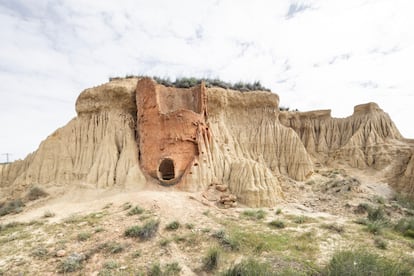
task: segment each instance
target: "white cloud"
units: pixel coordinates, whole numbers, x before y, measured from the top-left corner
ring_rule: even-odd
[[[414,18],[410,15],[414,4],[405,0],[350,0],[346,1],[332,0],[236,1],[225,0],[199,1],[184,0],[174,1],[163,0],[145,1],[124,0],[120,1],[44,0],[35,1],[3,0],[0,4],[1,43],[0,48],[0,124],[4,130],[0,132],[0,152],[12,152],[14,158],[22,158],[30,151],[35,150],[40,142],[55,129],[63,125],[75,115],[74,104],[77,96],[83,89],[106,81],[109,76],[132,74],[144,74],[174,77],[179,76],[219,77],[229,81],[260,81],[280,95],[282,105],[303,110],[332,108],[335,116],[351,115],[353,105],[374,100],[389,113],[405,136],[414,137],[414,132],[410,120],[414,115],[411,109],[414,93],[411,71],[414,49]]]

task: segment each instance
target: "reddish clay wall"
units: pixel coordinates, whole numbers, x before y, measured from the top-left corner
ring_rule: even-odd
[[[137,136],[139,148],[139,159],[142,170],[149,176],[157,180],[164,185],[170,185],[178,183],[187,172],[198,155],[198,133],[208,131],[206,124],[206,114],[207,116],[205,88],[204,84],[188,89],[183,89],[163,86],[156,83],[151,78],[144,78],[138,81],[136,91],[137,113]]]

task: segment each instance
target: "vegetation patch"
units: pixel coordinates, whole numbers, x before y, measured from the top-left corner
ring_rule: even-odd
[[[264,210],[260,209],[258,210],[247,210],[243,211],[242,216],[247,218],[259,220],[264,219],[266,216],[266,212]]]
[[[401,194],[400,195],[399,193],[394,196],[394,200],[400,205],[405,208],[409,209],[414,210],[414,197]]]
[[[355,208],[354,213],[359,214],[363,214],[369,212],[367,211],[371,209],[371,206],[367,203],[361,203]]]
[[[111,261],[107,261],[104,265],[104,268],[110,270],[112,270],[118,268],[119,266],[118,262],[117,262],[113,260],[109,260]]]
[[[374,239],[374,243],[377,248],[381,249],[385,250],[383,249],[387,249],[387,241],[378,237],[379,238]]]
[[[108,242],[104,243],[99,246],[99,249],[105,250],[105,252],[112,254],[116,254],[124,251],[125,247],[125,245],[118,242],[112,241],[113,242]]]
[[[222,275],[227,276],[251,275],[261,276],[276,275],[272,270],[271,266],[267,263],[262,262],[258,262],[257,260],[250,258],[249,259],[241,261],[240,263],[234,265],[225,271]]]
[[[141,214],[145,211],[144,209],[138,206],[135,206],[135,207],[129,210],[127,214],[129,216],[131,216]]]
[[[47,195],[49,194],[42,189],[38,187],[35,186],[31,188],[26,196],[26,197],[29,201],[33,201],[43,197],[49,196]]]
[[[213,237],[217,239],[222,246],[227,249],[229,249],[233,251],[239,250],[240,246],[240,243],[237,237],[231,235],[227,235],[225,231],[224,230],[220,230],[212,234]]]
[[[213,247],[209,249],[206,255],[203,259],[203,270],[208,271],[212,271],[218,268],[219,264],[220,258],[221,253],[219,249],[215,247]]]
[[[312,221],[312,219],[308,217],[301,215],[299,216],[293,216],[292,221],[297,224],[302,224],[307,223]]]
[[[74,253],[72,254],[63,260],[61,262],[58,267],[58,271],[61,273],[65,273],[78,271],[78,270],[82,269],[83,265],[83,261],[84,262],[86,258],[85,255],[81,254]]]
[[[77,240],[80,241],[84,241],[88,240],[91,236],[91,233],[89,232],[82,232],[77,235]]]
[[[163,78],[155,76],[154,75],[153,79],[159,84],[169,87],[186,88],[190,88],[197,85],[201,84],[202,81],[204,81],[206,87],[220,87],[226,89],[230,89],[237,90],[242,92],[253,91],[269,91],[271,90],[261,85],[260,81],[256,81],[252,83],[244,82],[231,83],[223,81],[218,79],[187,77],[176,78],[175,82],[168,78]],[[139,78],[148,77],[143,75],[126,75],[125,78]],[[110,81],[123,79],[120,77],[110,77],[109,80]]]
[[[172,276],[179,275],[181,271],[181,267],[179,266],[178,262],[174,262],[163,265],[165,266],[163,267],[162,268],[158,262],[152,265],[148,271],[148,275],[153,276]]]
[[[158,83],[168,87],[189,88],[198,85],[204,80],[206,87],[220,87],[226,89],[230,89],[237,90],[243,92],[260,90],[261,91],[269,91],[271,90],[261,85],[260,81],[256,81],[252,83],[240,82],[234,83],[234,84],[217,79],[208,79],[210,78],[201,79],[192,77],[186,78],[188,77],[177,78],[174,82],[167,78],[152,77]]]
[[[174,221],[166,225],[165,229],[170,231],[175,230],[176,230],[180,227],[180,223],[178,221]]]
[[[6,202],[0,203],[0,216],[4,216],[10,214],[16,214],[22,212],[23,208],[25,205],[21,199],[17,199],[15,200],[11,200]]]
[[[334,223],[330,223],[332,224],[322,224],[321,227],[325,229],[329,230],[333,232],[335,232],[339,234],[342,234],[345,230],[344,231],[344,226]]]
[[[270,222],[269,221],[269,226],[276,228],[282,229],[280,228],[285,228],[285,223],[281,220],[274,220]]]
[[[49,253],[47,249],[43,246],[39,246],[35,248],[32,251],[31,255],[40,259],[41,259],[45,258],[48,254]]]
[[[155,236],[158,230],[159,224],[160,222],[156,220],[150,220],[142,226],[133,226],[127,229],[124,234],[128,237],[134,237],[139,238],[142,240],[148,240]]]
[[[372,253],[360,250],[358,251],[342,251],[335,253],[329,263],[325,268],[323,274],[328,276],[351,275],[386,275],[393,276],[412,275],[412,270],[402,263],[393,261]]]
[[[399,220],[394,227],[395,230],[401,233],[405,236],[412,238],[414,238],[414,218],[403,218]]]

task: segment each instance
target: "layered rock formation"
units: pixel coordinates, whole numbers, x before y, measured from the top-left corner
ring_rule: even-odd
[[[149,176],[157,180],[164,185],[171,185],[179,183],[182,178],[186,176],[190,169],[195,163],[200,151],[200,144],[206,139],[208,144],[210,140],[210,136],[206,121],[207,112],[207,108],[206,104],[207,100],[204,84],[190,89],[183,89],[159,85],[148,78],[139,81],[136,89],[137,109],[137,133],[139,149],[139,161],[144,172]]]
[[[4,194],[10,193],[15,194],[22,192],[28,187],[34,185],[73,185],[77,184],[92,185],[98,187],[109,187],[115,185],[126,185],[132,183],[137,186],[145,184],[145,179],[139,167],[135,137],[136,107],[133,92],[136,86],[136,80],[132,80],[114,81],[107,84],[86,90],[80,94],[76,104],[77,117],[72,120],[64,127],[57,130],[41,143],[38,150],[31,154],[25,159],[3,166],[0,172],[0,186]]]
[[[404,139],[388,115],[374,102],[355,106],[353,114],[346,118],[331,118],[331,110],[323,110],[307,112],[281,112],[279,119],[282,124],[295,130],[301,139],[307,150],[317,161],[325,165],[332,165],[336,163],[341,163],[356,168],[363,169],[372,168],[382,173],[383,180],[388,181],[401,191],[413,191],[414,184],[412,166],[413,148],[412,143]]]
[[[370,168],[381,171],[385,179],[391,182],[399,190],[414,193],[414,170],[413,143],[403,139],[388,115],[373,103],[357,106],[352,116],[342,119],[331,118],[330,111],[298,112],[279,112],[279,99],[276,94],[260,91],[244,93],[214,87],[210,88],[198,87],[187,89],[166,88],[149,79],[130,78],[113,80],[103,85],[85,90],[80,95],[76,104],[77,116],[64,127],[59,129],[42,142],[38,150],[23,160],[0,166],[0,197],[23,192],[31,185],[86,185],[98,187],[130,186],[153,187],[163,184],[173,185],[167,188],[194,191],[206,190],[211,183],[224,183],[237,198],[239,202],[252,206],[272,206],[284,197],[280,185],[285,177],[301,181],[312,175],[315,164],[323,166],[339,163],[362,169]]]

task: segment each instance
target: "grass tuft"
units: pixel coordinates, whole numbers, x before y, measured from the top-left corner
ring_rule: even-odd
[[[270,275],[274,275],[276,274],[272,272],[270,265],[266,263],[262,263],[257,261],[253,259],[247,259],[249,260],[244,260],[241,262],[233,266],[226,270],[223,274],[225,276],[233,276],[246,275],[265,276]]]
[[[224,230],[219,230],[212,234],[212,236],[218,240],[223,247],[229,249],[233,251],[235,251],[239,250],[240,246],[240,243],[238,239],[232,236],[227,235]]]
[[[412,238],[414,238],[414,218],[403,218],[399,220],[394,227],[395,230],[399,232],[405,236]]]
[[[385,275],[394,276],[411,275],[412,271],[402,263],[397,262],[386,259],[378,255],[360,250],[358,251],[340,251],[334,254],[328,265],[324,269],[323,275],[331,276],[348,275]]]
[[[334,223],[330,224],[322,224],[321,227],[325,229],[329,230],[333,232],[335,232],[339,234],[342,234],[345,230],[344,231],[344,226]]]
[[[276,228],[282,229],[280,228],[285,228],[285,223],[283,221],[279,220],[274,220],[270,222],[269,221],[269,226]]]
[[[219,249],[215,247],[213,247],[209,249],[206,255],[203,259],[203,270],[208,271],[212,271],[218,268],[220,259],[220,255],[221,253]]]
[[[260,209],[258,210],[247,210],[243,211],[242,216],[253,219],[260,220],[265,218],[266,214],[266,212],[264,210]]]
[[[129,210],[127,214],[129,216],[131,216],[141,214],[145,211],[144,209],[138,206],[135,206],[135,207]]]
[[[159,224],[160,222],[156,220],[150,220],[142,226],[133,226],[127,229],[124,234],[128,237],[134,237],[139,238],[142,240],[148,240],[155,236],[158,230]]]
[[[178,221],[174,221],[166,225],[165,229],[170,231],[175,230],[176,230],[180,227],[180,223]]]
[[[108,253],[112,254],[116,254],[121,252],[125,250],[125,245],[118,242],[112,241],[111,242],[107,242],[100,245],[99,248],[99,249],[103,249]]]
[[[302,215],[300,216],[296,216],[293,218],[293,222],[298,224],[302,224],[308,221],[308,218]]]
[[[58,270],[60,273],[64,273],[73,272],[77,271],[81,269],[83,265],[83,261],[86,259],[84,255],[82,254],[72,253],[74,254],[72,254],[60,262],[59,267],[58,265]]]
[[[375,246],[380,249],[384,249],[383,250],[387,249],[387,241],[383,239],[379,238],[376,238],[374,241]]]

